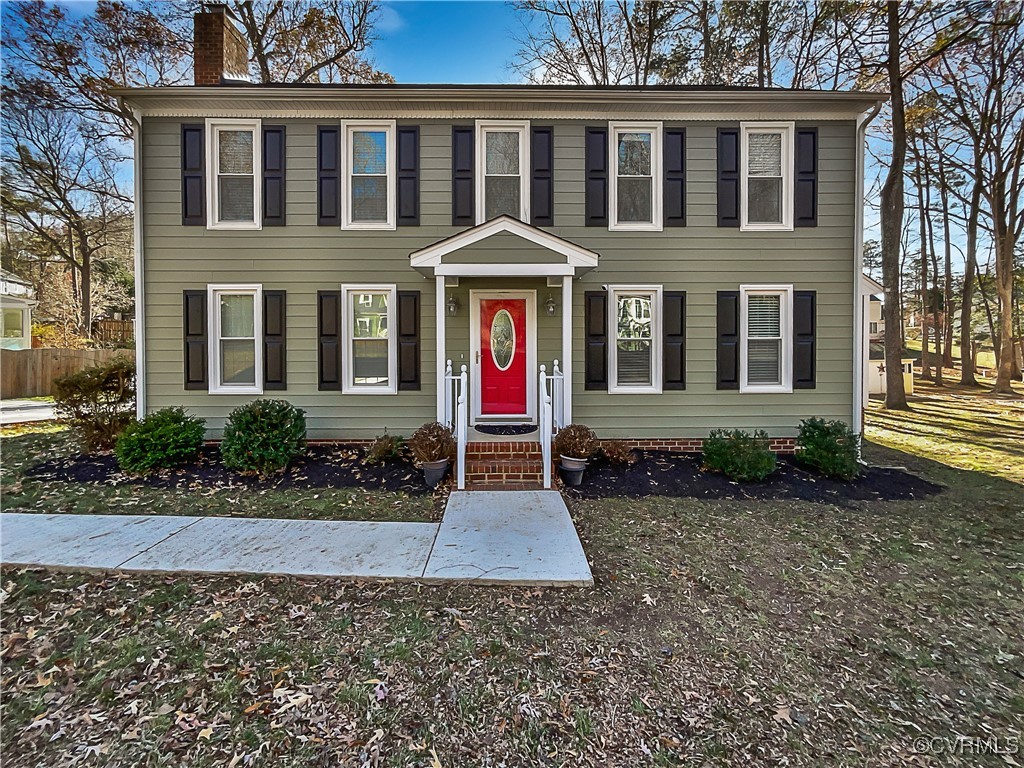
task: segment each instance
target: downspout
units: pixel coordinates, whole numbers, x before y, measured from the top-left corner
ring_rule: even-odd
[[[863,273],[864,227],[864,194],[866,137],[867,127],[880,111],[882,106],[879,102],[868,112],[858,116],[856,131],[856,163],[855,184],[856,194],[854,238],[853,313],[853,387],[852,430],[862,438],[864,427],[864,334],[863,299],[861,287],[861,277]]]
[[[146,366],[145,343],[146,332],[145,325],[145,300],[143,262],[142,189],[142,114],[139,109],[132,107],[131,112],[133,127],[134,161],[133,171],[134,199],[133,222],[134,257],[135,329],[136,397],[136,418],[140,420],[146,416]],[[118,104],[125,113],[123,98],[118,97]]]

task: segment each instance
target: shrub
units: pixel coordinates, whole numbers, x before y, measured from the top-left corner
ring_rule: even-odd
[[[763,480],[776,469],[776,455],[768,449],[768,436],[764,431],[758,430],[751,434],[741,430],[728,431],[715,429],[703,443],[704,464],[707,468],[721,472],[734,480],[745,482]]]
[[[596,453],[600,445],[596,435],[590,428],[580,424],[570,424],[559,430],[554,440],[554,450],[556,454],[579,459],[588,459]]]
[[[140,421],[129,424],[117,441],[115,451],[120,468],[128,473],[145,474],[159,469],[174,467],[197,458],[205,433],[205,420],[190,416],[180,407],[161,409],[149,415]]]
[[[621,465],[630,465],[636,462],[636,455],[630,447],[624,441],[618,440],[610,440],[602,442],[602,451],[607,460],[612,464]]]
[[[231,412],[225,425],[223,441],[220,448],[223,461],[228,468],[244,473],[252,473],[265,476],[284,469],[293,460],[303,453],[306,441],[306,427],[304,411],[283,400],[264,399],[253,401],[237,408]]]
[[[849,481],[857,477],[862,469],[858,461],[858,439],[849,426],[841,421],[829,421],[813,418],[801,422],[797,443],[796,460],[828,477],[833,477]]]
[[[83,450],[87,452],[112,448],[117,438],[134,417],[132,405],[135,397],[135,363],[126,357],[118,356],[108,363],[88,368],[73,374],[55,379],[53,386],[56,415],[71,427],[78,436]]]
[[[455,440],[448,428],[437,422],[425,424],[416,430],[408,442],[409,447],[412,451],[415,458],[420,462],[431,462],[445,460],[454,461],[456,456],[457,448]]]
[[[364,461],[370,464],[377,464],[399,458],[403,455],[405,443],[402,437],[389,435],[385,433],[374,440],[367,449]]]

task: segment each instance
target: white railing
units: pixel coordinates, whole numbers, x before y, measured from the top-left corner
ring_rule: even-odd
[[[539,402],[539,428],[542,453],[544,488],[552,488],[552,439],[554,434],[564,426],[564,377],[560,370],[557,358],[553,363],[551,374],[547,374],[546,365],[540,365],[538,386]]]
[[[446,365],[445,381],[444,423],[451,431],[456,440],[457,446],[457,463],[456,470],[457,486],[460,491],[465,489],[465,460],[468,435],[468,392],[467,388],[468,376],[466,364],[461,366],[461,372],[457,375],[453,374],[452,361],[448,360]]]

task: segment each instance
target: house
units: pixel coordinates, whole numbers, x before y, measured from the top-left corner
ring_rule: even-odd
[[[4,269],[0,269],[0,348],[15,350],[30,349],[32,344],[32,333],[31,329],[32,309],[36,304],[34,288],[30,282]]]
[[[862,144],[867,111],[885,98],[879,94],[743,88],[402,85],[257,85],[231,79],[247,55],[242,37],[222,9],[197,14],[195,85],[113,91],[136,114],[137,309],[140,414],[179,404],[207,419],[215,437],[231,409],[256,397],[281,397],[306,410],[310,438],[356,440],[410,432],[425,422],[458,418],[452,400],[466,367],[466,427],[535,424],[550,404],[557,423],[585,422],[603,438],[621,438],[640,446],[696,449],[712,428],[765,429],[781,451],[792,447],[799,420],[814,416],[860,424],[863,354],[860,322]]]

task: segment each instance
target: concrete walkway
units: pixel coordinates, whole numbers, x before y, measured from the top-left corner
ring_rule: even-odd
[[[52,401],[42,401],[23,399],[0,400],[0,425],[6,425],[50,420],[55,418]]]
[[[0,561],[9,565],[80,569],[178,573],[230,573],[408,580],[443,583],[468,581],[496,584],[579,586],[593,584],[589,565],[563,500],[557,492],[452,492],[441,524],[165,516],[1,514],[0,519]]]

